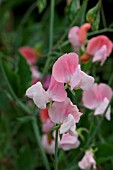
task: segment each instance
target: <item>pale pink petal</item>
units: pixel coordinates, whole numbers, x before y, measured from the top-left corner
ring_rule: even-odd
[[[36,84],[31,86],[31,87],[27,89],[26,93],[26,97],[27,95],[28,97],[33,99],[34,103],[41,109],[45,109],[46,108],[46,104],[48,101],[48,97],[44,89],[43,88],[41,83],[40,82],[36,83]]]
[[[113,92],[111,88],[111,87],[106,84],[102,83],[101,82],[98,86],[98,90],[100,94],[99,99],[99,101],[103,101],[103,100],[105,97],[110,101],[113,94]]]
[[[75,26],[71,28],[68,34],[68,38],[74,49],[77,50],[79,48],[81,48],[79,47],[83,44],[80,42],[79,33],[80,28],[76,26]]]
[[[55,151],[54,147],[55,149],[55,142],[52,138],[49,142],[48,136],[47,135],[43,135],[42,138],[42,144],[45,150],[48,154],[54,154],[54,149]]]
[[[41,75],[36,66],[32,66],[30,67],[32,74],[32,84],[33,84],[37,83],[40,79]]]
[[[64,88],[64,84],[62,83],[57,82],[52,75],[49,87],[47,91],[48,94],[51,99],[51,100],[61,102],[65,100],[66,100],[67,96],[67,94]]]
[[[105,111],[109,103],[109,100],[105,97],[103,101],[103,102],[100,103],[96,109],[94,113],[94,115],[100,115],[104,114]],[[110,119],[110,114],[109,116],[110,112],[110,109],[109,109],[107,114],[106,117],[106,119],[107,117],[109,121]]]
[[[93,77],[86,74],[85,72],[81,71],[81,75],[82,79],[81,77],[80,88],[83,90],[87,90],[91,87],[93,86],[94,82],[94,78]]]
[[[76,105],[73,105],[69,98],[68,98],[63,102],[54,102],[50,108],[49,109],[49,114],[51,121],[57,124],[59,124],[63,123],[63,121],[67,118],[69,114],[72,114],[75,120],[75,124],[76,123],[80,120],[80,115],[81,117],[82,113],[80,113]]]
[[[86,151],[85,155],[84,156],[80,162],[79,160],[79,164],[78,164],[80,169],[86,170],[90,170],[93,165],[93,169],[96,169],[96,162],[93,157],[93,153],[89,151]]]
[[[105,116],[107,120],[111,120],[111,107],[109,107],[105,115]]]
[[[76,132],[76,136],[72,136],[69,134],[63,134],[62,139],[58,141],[60,142],[57,144],[59,144],[59,148],[61,148],[66,151],[67,151],[71,149],[77,148],[80,144],[80,143],[78,139],[78,135]]]
[[[96,94],[97,92],[98,94],[98,88],[97,90],[98,86],[96,83],[91,87],[91,88],[85,91],[83,91],[83,95],[82,99],[84,106],[90,109],[95,109],[98,105],[98,100]]]
[[[55,124],[49,119],[47,119],[42,125],[43,132],[47,133],[51,131],[49,130],[51,130],[54,125],[55,127]]]
[[[62,56],[54,63],[53,67],[52,74],[55,80],[62,83],[69,83],[73,74],[75,73],[76,68],[78,65],[78,55],[75,53],[67,53],[69,54],[65,54]]]
[[[68,116],[63,122],[60,128],[60,134],[67,133],[67,132],[71,135],[73,136],[77,134],[75,132],[76,126],[75,125],[75,121],[74,117],[70,114]]]
[[[113,45],[113,44],[110,39],[106,36],[102,35],[98,35],[100,36],[93,37],[93,38],[89,40],[87,48],[87,52],[92,55],[96,54],[94,53],[96,52],[104,45],[108,46],[107,47],[107,56],[109,56],[112,51]]]
[[[71,90],[76,89],[78,89],[80,84],[82,74],[81,76],[81,72],[80,65],[78,65],[74,74],[71,79],[70,84]]]
[[[103,65],[107,57],[107,46],[105,45],[103,45],[99,50],[95,52],[94,56],[92,61],[94,62],[99,61],[101,62],[101,65]]]

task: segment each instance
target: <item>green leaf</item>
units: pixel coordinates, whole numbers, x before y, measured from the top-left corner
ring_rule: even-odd
[[[18,91],[18,95],[19,97],[23,97],[23,94],[24,96],[27,89],[31,84],[31,80],[32,80],[31,76],[31,72],[30,67],[25,58],[19,53],[18,54],[18,59],[17,70],[16,72],[18,76],[18,87],[19,87]]]
[[[39,13],[41,13],[44,9],[46,7],[47,1],[45,0],[38,0],[37,6],[38,6]]]
[[[101,143],[103,144],[99,144],[95,146],[99,149],[98,150],[95,154],[96,155],[97,163],[100,163],[98,164],[103,163],[109,160],[113,160],[113,145],[112,145],[108,143]]]

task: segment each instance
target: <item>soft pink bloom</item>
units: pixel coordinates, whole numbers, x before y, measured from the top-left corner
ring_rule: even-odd
[[[19,48],[19,52],[24,56],[30,65],[35,64],[37,61],[37,57],[34,50],[33,49],[33,48],[25,46],[26,47],[23,47]]]
[[[94,170],[95,168],[96,170],[96,161],[94,160],[93,153],[90,151],[86,151],[86,152],[84,156],[80,162],[79,161],[79,165],[78,163],[80,169],[85,170],[90,170],[92,166]]]
[[[43,132],[47,133],[51,131],[49,130],[51,130],[54,125],[55,127],[55,124],[51,121],[49,116],[48,113],[48,108],[47,108],[43,110],[40,110],[40,118],[42,122],[42,128]]]
[[[80,144],[79,139],[78,141],[78,136],[77,131],[75,136],[71,136],[71,135],[67,133],[68,134],[63,134],[62,137],[61,141],[60,138],[58,144],[59,146],[59,148],[61,148],[66,151],[70,150],[71,149],[77,148]]]
[[[111,41],[107,36],[101,35],[96,37],[95,37],[89,40],[87,48],[87,52],[91,55],[94,55],[93,59],[93,63],[94,62],[98,61],[102,63],[100,64],[103,65],[105,61],[112,51],[113,47],[113,43]]]
[[[71,135],[76,135],[75,131],[76,127],[76,123],[78,123],[80,119],[80,115],[81,117],[82,113],[80,113],[76,105],[73,105],[70,99],[68,97],[65,101],[61,102],[54,102],[50,108],[48,109],[50,110],[48,110],[51,121],[55,123],[55,124],[59,124],[61,125],[60,130],[60,134],[67,133],[69,133]]]
[[[90,23],[86,23],[81,26],[82,27],[75,26],[71,28],[68,34],[68,38],[70,42],[75,50],[81,47],[81,45],[85,43],[87,35],[88,30],[91,28],[91,24]]]
[[[42,144],[45,150],[48,154],[54,154],[54,149],[55,151],[54,147],[55,149],[55,143],[54,139],[50,138],[49,140],[49,136],[45,134],[45,135],[42,136]]]
[[[57,82],[53,77],[51,77],[51,81],[49,87],[47,91],[44,90],[42,86],[41,82],[39,82],[33,85],[29,88],[28,88],[26,92],[26,96],[28,96],[28,97],[33,99],[34,103],[41,109],[45,109],[46,108],[46,104],[52,101],[56,101],[60,102],[64,101],[67,97],[67,94],[64,88],[64,84],[62,83]]]
[[[56,81],[57,81],[61,83],[66,83],[70,85],[71,90],[80,88],[84,90],[86,90],[92,86],[94,82],[94,78],[86,74],[85,72],[81,71],[80,65],[77,63],[79,62],[78,55],[75,53],[67,53],[69,54],[65,54],[58,59],[54,64],[53,67],[52,74]]]
[[[106,109],[113,94],[112,89],[107,85],[103,83],[97,84],[95,83],[91,88],[86,91],[83,92],[83,100],[84,106],[90,109],[91,109],[95,110],[94,115],[102,115]],[[109,107],[106,113],[106,115],[105,115],[108,120],[110,120],[110,107]]]

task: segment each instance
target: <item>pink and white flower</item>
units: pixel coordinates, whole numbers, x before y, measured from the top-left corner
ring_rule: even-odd
[[[87,35],[88,30],[91,28],[91,24],[90,23],[86,23],[81,26],[82,27],[75,26],[71,28],[68,34],[68,38],[74,49],[76,50],[81,47],[81,45],[85,43]]]
[[[80,115],[81,117],[82,113],[80,113],[76,105],[73,105],[69,98],[68,97],[65,101],[61,102],[54,102],[50,108],[48,109],[50,110],[48,110],[51,121],[55,123],[55,124],[59,124],[61,125],[60,128],[60,134],[69,133],[71,135],[76,135],[75,128],[76,130],[76,123],[78,123],[80,119]]]
[[[39,82],[33,85],[29,88],[28,88],[26,92],[26,96],[28,96],[28,97],[33,99],[34,103],[41,109],[45,109],[46,108],[46,104],[52,101],[56,101],[60,102],[64,101],[67,97],[67,94],[64,88],[64,84],[62,83],[57,82],[53,77],[51,77],[51,81],[49,87],[47,91],[44,90],[42,86],[41,82]]]
[[[49,136],[46,134],[45,133],[42,137],[42,144],[45,150],[48,154],[54,154],[55,152],[55,142],[53,138],[52,140],[51,136],[49,140]]]
[[[94,78],[86,74],[85,72],[81,71],[80,65],[77,63],[79,62],[78,55],[75,53],[67,53],[69,54],[65,54],[58,59],[54,64],[53,67],[52,74],[55,80],[61,83],[68,83],[66,84],[70,85],[71,90],[80,88],[84,90],[86,90],[92,86],[94,82]]]
[[[88,54],[95,56],[93,58],[93,62],[99,61],[100,63],[101,61],[101,65],[103,65],[105,61],[112,51],[113,47],[113,43],[111,41],[107,36],[102,35],[95,37],[89,40],[87,47],[87,50]]]
[[[83,92],[83,102],[84,106],[90,109],[95,110],[94,113],[94,115],[102,115],[105,111],[108,105],[113,94],[112,90],[108,85],[103,83],[97,84],[95,83],[91,88],[86,91]],[[105,115],[108,120],[112,119],[110,117],[110,107],[109,107],[106,113],[106,115]]]
[[[59,148],[61,148],[66,151],[70,150],[71,149],[78,148],[80,144],[79,140],[78,139],[78,134],[77,131],[75,136],[71,136],[71,135],[67,133],[68,134],[63,134],[62,137],[61,141],[60,138],[58,142]]]
[[[49,130],[51,130],[54,125],[55,127],[55,124],[51,121],[49,116],[48,113],[48,108],[47,108],[43,110],[40,110],[40,118],[42,122],[42,128],[43,132],[47,133],[51,131]]]
[[[80,162],[79,160],[79,164],[78,164],[80,169],[85,170],[90,170],[92,166],[93,169],[96,169],[96,162],[93,156],[93,153],[90,151],[86,151],[85,155],[84,156]]]

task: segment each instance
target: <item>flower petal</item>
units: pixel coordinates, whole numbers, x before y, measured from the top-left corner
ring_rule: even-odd
[[[58,59],[54,64],[53,67],[52,74],[55,80],[62,83],[69,83],[71,79],[71,78],[75,71],[77,66],[78,66],[78,55],[75,53],[67,53],[69,54],[65,54]]]
[[[64,102],[62,101],[66,100],[67,96],[67,94],[64,88],[64,84],[62,83],[57,82],[52,75],[51,80],[51,81],[48,89],[47,92],[52,101]]]

